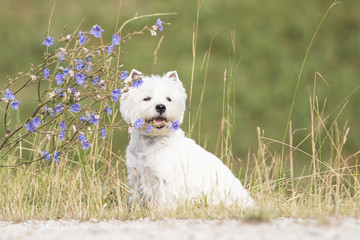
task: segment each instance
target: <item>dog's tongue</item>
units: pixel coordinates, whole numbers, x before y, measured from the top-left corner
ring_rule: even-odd
[[[154,123],[156,126],[160,126],[164,124],[165,123],[165,119],[161,117],[158,117],[154,119]]]

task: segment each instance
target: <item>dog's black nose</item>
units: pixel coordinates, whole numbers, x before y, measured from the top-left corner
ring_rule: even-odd
[[[161,114],[165,112],[166,110],[166,106],[163,104],[157,104],[155,108],[157,112]]]

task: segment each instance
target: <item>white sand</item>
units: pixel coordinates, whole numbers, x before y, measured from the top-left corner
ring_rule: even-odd
[[[162,239],[166,240],[189,239],[204,239],[208,240],[213,239],[219,240],[224,239],[247,239],[282,240],[299,239],[303,240],[312,239],[319,240],[326,239],[347,240],[360,239],[360,219],[353,218],[331,219],[329,223],[322,224],[315,220],[306,220],[298,219],[280,218],[267,223],[249,223],[232,220],[179,220],[173,219],[153,221],[147,219],[143,219],[131,221],[122,221],[118,220],[114,221],[82,222],[71,220],[28,221],[19,223],[15,223],[0,221],[0,239],[24,239],[28,240],[55,239],[64,239],[68,240],[75,239],[79,240],[96,239],[115,239],[130,240]]]

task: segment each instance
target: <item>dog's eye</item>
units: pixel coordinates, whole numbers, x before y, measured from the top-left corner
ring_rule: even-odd
[[[142,100],[144,101],[150,101],[151,99],[151,97],[147,97]]]
[[[170,99],[172,98],[167,97],[166,100],[169,102],[173,101]]]

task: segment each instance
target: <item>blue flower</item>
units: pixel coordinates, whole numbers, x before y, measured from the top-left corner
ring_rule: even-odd
[[[139,88],[143,83],[143,79],[138,79],[140,80],[135,80],[132,85],[132,87],[137,88]]]
[[[66,126],[65,121],[61,121],[59,125],[59,128],[63,130],[67,129],[66,128]]]
[[[112,90],[111,96],[112,95],[114,103],[115,102],[117,102],[122,93],[121,89],[114,89],[116,90]]]
[[[109,46],[108,49],[108,54],[109,56],[112,52],[114,48],[114,44],[113,44]]]
[[[105,129],[103,128],[102,127],[101,132],[102,138],[105,139],[107,134]]]
[[[74,88],[70,88],[71,92],[74,96],[79,96],[80,94],[80,92],[79,92],[75,89]]]
[[[19,101],[15,100],[15,95],[10,91],[8,90],[10,89],[6,89],[4,94],[4,98],[2,100],[6,102],[10,102],[10,107],[15,110],[18,109],[19,105]]]
[[[158,27],[161,32],[163,29],[162,23],[163,23],[160,19],[160,17],[156,22],[156,24]]]
[[[65,68],[63,71],[64,78],[70,71],[70,69],[69,68]]]
[[[85,62],[84,64],[83,61],[80,59],[75,59],[75,69],[77,70],[81,70],[85,68],[86,66]]]
[[[48,161],[51,159],[51,154],[50,154],[45,150],[42,154],[42,155],[44,158],[45,159]]]
[[[58,55],[57,55],[60,61],[61,62],[65,60],[65,52],[59,52]]]
[[[19,108],[19,101],[15,100],[10,103],[11,108],[15,110]]]
[[[41,121],[38,117],[34,117],[36,118],[33,118],[32,122],[33,122],[35,127],[38,128],[40,126],[41,122]]]
[[[80,119],[81,121],[86,122],[87,121],[87,117],[85,116],[81,116]]]
[[[59,73],[57,73],[55,79],[55,80],[57,84],[58,85],[63,84],[63,76],[64,78],[63,74]]]
[[[53,158],[55,162],[59,162],[60,161],[59,156],[62,154],[60,153],[62,152],[58,151],[54,154]]]
[[[55,106],[55,110],[57,114],[63,111],[63,109],[64,109],[62,104],[61,103]]]
[[[45,106],[45,110],[50,116],[54,116],[54,110],[51,108],[47,108],[49,107]]]
[[[146,129],[146,134],[149,134],[152,128],[151,124],[150,126],[149,124]]]
[[[59,138],[62,142],[64,140],[65,136],[65,131],[60,131],[59,136]]]
[[[85,150],[86,150],[91,147],[91,144],[89,142],[85,141],[83,142],[82,143],[82,149]]]
[[[37,117],[36,117],[31,121],[29,121],[26,125],[25,123],[26,130],[31,131],[29,132],[34,132],[40,125],[41,124],[41,120]]]
[[[175,131],[179,129],[180,127],[180,123],[178,119],[177,121],[173,122],[170,128],[171,129],[173,129]]]
[[[52,37],[47,37],[43,43],[41,44],[44,45],[48,47],[52,45],[53,45],[54,41],[54,38]]]
[[[100,38],[102,34],[104,31],[101,27],[102,26],[96,25],[94,25],[90,32],[90,34],[91,34],[96,38]]]
[[[59,97],[64,97],[65,96],[64,92],[60,92],[62,91],[62,88],[60,88],[55,91],[56,93],[56,95],[57,93]]]
[[[119,35],[115,34],[112,36],[112,44],[115,45],[119,45],[120,43],[121,37]]]
[[[133,125],[134,125],[135,128],[139,128],[142,129],[143,127],[144,121],[140,118],[136,120]]]
[[[93,86],[98,85],[100,85],[100,78],[98,77],[96,77],[92,79],[93,85]]]
[[[87,57],[86,60],[87,62],[91,62],[91,58],[89,57]]]
[[[81,142],[86,141],[86,137],[84,135],[81,134],[78,136],[78,140]]]
[[[71,106],[70,111],[77,113],[81,110],[80,104],[76,103],[75,103]]]
[[[90,123],[95,124],[97,124],[99,122],[100,116],[98,115],[94,115],[96,114],[92,113],[89,118],[90,122]]]
[[[46,68],[44,71],[44,78],[47,79],[50,75],[50,70]]]
[[[91,144],[90,143],[86,141],[86,137],[84,135],[80,134],[78,137],[78,139],[82,145],[82,149],[85,150],[86,150],[91,147]]]
[[[83,85],[86,81],[86,77],[83,73],[81,74],[77,74],[76,73],[75,78],[77,85]]]
[[[129,71],[128,73],[128,71],[124,71],[121,73],[120,80],[124,81],[122,80],[125,80],[127,78],[128,78]]]
[[[10,91],[8,90],[10,89],[6,89],[4,95],[4,96],[7,101],[14,100],[15,100],[15,95]]]
[[[79,38],[79,45],[81,46],[85,44],[87,39],[86,35],[84,35],[83,36],[82,31],[80,31],[78,32]]]
[[[113,110],[108,107],[106,107],[105,110],[109,115],[112,115],[113,112],[111,111]]]
[[[29,122],[26,124],[25,125],[27,131],[34,132],[36,128],[31,120],[30,122]]]

